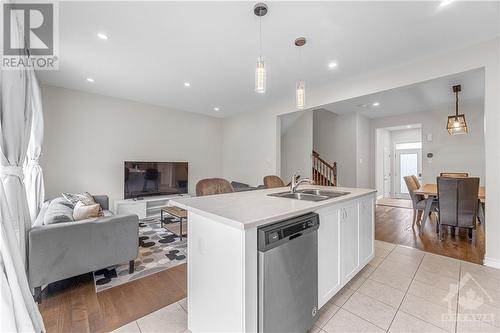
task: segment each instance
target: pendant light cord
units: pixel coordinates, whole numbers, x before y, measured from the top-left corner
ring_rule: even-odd
[[[299,48],[299,81],[302,81],[302,46],[297,47]]]
[[[458,99],[458,90],[456,93],[456,115],[455,119],[458,120],[458,102],[459,104]]]
[[[259,47],[260,51],[259,58],[262,58],[262,16],[259,16]]]

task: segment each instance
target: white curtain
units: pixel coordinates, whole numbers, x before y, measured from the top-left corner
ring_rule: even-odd
[[[41,316],[31,294],[26,273],[26,247],[27,233],[31,225],[31,221],[23,178],[23,163],[25,159],[31,131],[32,115],[31,85],[35,74],[30,70],[0,70],[0,77],[0,193],[0,307],[1,313],[0,328],[2,332],[44,332],[45,330]],[[19,32],[21,27],[18,20],[17,24],[12,27],[14,33]]]
[[[0,332],[44,332],[45,330],[41,316],[31,294],[26,276],[25,269],[18,247],[17,237],[12,226],[12,219],[10,215],[9,208],[5,205],[5,201],[0,201],[0,293],[1,297],[0,302],[0,311],[1,315],[0,326]],[[0,181],[0,197],[5,197],[4,187]]]
[[[26,191],[31,219],[32,222],[34,222],[44,201],[45,193],[42,169],[39,163],[39,159],[41,155],[41,150],[44,133],[44,129],[42,105],[40,86],[35,76],[34,71],[29,71],[32,73],[31,82],[31,100],[33,117],[32,117],[31,134],[27,152],[27,156],[24,173],[25,177],[24,182],[26,187]]]
[[[6,196],[0,197],[5,206],[9,207],[12,217],[13,228],[19,243],[19,248],[24,264],[26,256],[26,245],[27,233],[31,226],[31,220],[23,178],[23,165],[26,155],[31,130],[32,112],[30,93],[31,75],[28,70],[3,70],[1,76],[2,89],[0,127],[0,179],[2,180]]]

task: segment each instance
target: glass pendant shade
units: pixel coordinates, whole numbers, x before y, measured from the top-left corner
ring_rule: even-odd
[[[265,65],[264,61],[262,57],[258,57],[255,70],[255,92],[260,93],[265,93],[266,89],[266,72]]]
[[[467,134],[468,130],[464,114],[450,116],[448,116],[447,128],[448,132],[450,135],[463,134]]]
[[[305,107],[305,84],[303,81],[299,81],[298,83],[297,81],[296,92],[296,108],[299,109],[304,109]]]

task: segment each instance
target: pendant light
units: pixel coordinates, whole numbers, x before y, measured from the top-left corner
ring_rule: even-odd
[[[294,43],[299,49],[299,80],[297,81],[296,88],[296,108],[301,110],[305,108],[305,82],[301,80],[301,65],[302,67],[301,60],[301,47],[305,45],[306,43],[306,38],[304,37],[299,37],[295,39]]]
[[[447,127],[448,132],[450,135],[463,134],[468,134],[468,129],[465,118],[465,114],[458,114],[458,95],[461,90],[461,85],[456,85],[452,87],[456,97],[456,110],[455,115],[448,116]]]
[[[254,14],[259,17],[259,56],[257,60],[255,71],[255,92],[260,93],[265,93],[266,89],[266,72],[264,59],[262,55],[262,17],[266,15],[268,10],[267,5],[263,3],[259,3],[254,6]]]

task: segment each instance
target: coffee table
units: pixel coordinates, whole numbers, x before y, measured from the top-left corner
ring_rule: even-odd
[[[164,214],[168,214],[175,217],[179,219],[180,229],[179,236],[182,241],[183,235],[183,230],[182,232],[183,226],[183,220],[187,220],[187,211],[181,208],[175,206],[171,206],[169,207],[163,207],[161,210],[161,227],[163,227],[163,220]]]

